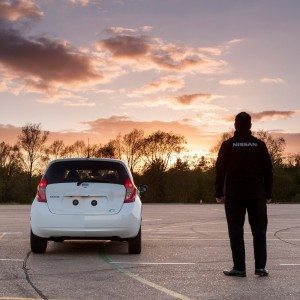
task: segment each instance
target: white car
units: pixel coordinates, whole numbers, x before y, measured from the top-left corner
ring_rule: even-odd
[[[135,185],[130,171],[123,161],[112,159],[76,158],[72,159],[60,159],[52,161],[47,168],[38,186],[37,194],[32,204],[31,211],[31,250],[35,253],[42,253],[46,251],[48,241],[55,241],[59,242],[69,239],[95,239],[127,241],[129,254],[139,254],[141,250],[141,236],[142,206],[139,194],[146,191],[146,186],[141,186],[139,191]]]

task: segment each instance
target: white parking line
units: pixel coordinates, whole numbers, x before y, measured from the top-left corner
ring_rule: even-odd
[[[164,241],[166,240],[171,241],[171,240],[178,241],[192,241],[190,240],[199,241],[229,241],[229,239],[200,239],[196,237],[186,238],[158,238],[155,237],[151,238],[143,238],[143,241],[151,241],[149,240],[156,241]],[[252,240],[253,239],[249,239],[247,240]],[[244,239],[246,240],[248,239]]]
[[[160,262],[162,263],[156,262],[139,262],[121,261],[109,261],[110,264],[125,264],[142,265],[196,265],[196,263],[192,263],[188,262],[189,263],[167,262]],[[300,266],[300,263],[282,263],[284,264],[280,264],[280,266]],[[21,259],[20,261],[22,261]]]
[[[166,294],[171,297],[178,299],[185,300],[191,300],[190,298],[184,295],[169,289],[165,287],[152,282],[140,276],[129,271],[116,263],[111,263],[113,262],[110,257],[103,253],[104,254],[101,254],[102,259],[108,263],[110,263],[114,268],[116,270],[121,273],[130,277],[141,283],[151,287],[157,290]]]
[[[227,239],[219,238],[221,239],[215,238],[202,238],[192,237],[184,238],[186,237],[166,238],[158,238],[154,236],[153,238],[149,236],[148,238],[143,238],[143,240],[152,240],[157,241],[172,240],[176,240],[187,241],[191,240],[204,241],[229,241],[228,237]],[[300,241],[300,239],[291,239],[285,238],[284,241]],[[279,239],[273,238],[275,239],[267,239],[267,241],[282,241]],[[251,241],[254,239],[250,238],[252,239],[243,239],[246,241]]]
[[[123,262],[117,261],[112,261],[108,263],[113,264],[127,264],[144,265],[194,265],[197,263],[183,263],[167,262],[156,263],[154,262],[132,262],[128,261]]]
[[[24,234],[21,232],[4,232],[0,233],[0,240],[1,240],[5,237],[3,236],[9,235],[13,235],[17,234],[15,235]]]
[[[186,233],[193,234],[204,233],[202,234],[211,233],[228,233],[228,231],[213,231],[215,230],[209,231],[197,231],[185,230],[187,231],[181,230],[158,230],[156,234],[173,233]],[[252,234],[252,232],[250,231],[244,231],[244,234]],[[267,232],[267,234],[274,234],[274,232]],[[143,232],[145,231],[144,229]],[[289,232],[284,232],[287,233]]]
[[[33,300],[42,299],[40,298],[31,298],[17,297],[0,297],[0,300]]]
[[[158,221],[163,220],[161,219],[144,219],[141,221],[145,222]]]
[[[6,258],[8,259],[0,259],[0,261],[23,261],[23,259],[10,259]],[[0,299],[1,299],[1,298],[0,297]]]
[[[188,233],[192,234],[203,233],[228,233],[228,231],[195,231],[195,232],[191,230],[183,230],[176,229],[172,230],[157,230],[158,235],[159,234],[170,233]],[[243,232],[246,233],[251,233],[249,232]],[[145,231],[144,229],[143,231]]]
[[[0,238],[2,236],[3,237],[5,235],[21,235],[24,233],[20,232],[1,232],[0,234]]]

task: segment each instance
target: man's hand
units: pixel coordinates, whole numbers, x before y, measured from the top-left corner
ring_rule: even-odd
[[[272,199],[268,199],[266,200],[268,205],[269,204],[272,202]]]
[[[219,198],[216,198],[216,202],[219,203],[224,203],[225,201],[225,197],[223,196]]]

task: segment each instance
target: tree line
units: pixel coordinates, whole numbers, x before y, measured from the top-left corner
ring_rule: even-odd
[[[4,142],[0,142],[0,203],[30,203],[34,197],[37,185],[46,166],[51,160],[61,158],[81,157],[112,158],[123,159],[127,163],[133,174],[137,185],[145,183],[148,187],[148,191],[143,197],[144,202],[208,203],[214,201],[214,192],[215,162],[218,151],[222,142],[233,135],[233,131],[224,133],[212,148],[209,154],[205,156],[189,155],[187,149],[187,142],[183,136],[170,132],[164,132],[159,130],[147,135],[141,130],[134,129],[125,135],[120,134],[105,144],[90,144],[80,140],[66,146],[62,140],[56,140],[48,144],[49,132],[42,130],[41,124],[27,124],[21,128],[21,132],[15,145],[10,145]],[[300,154],[286,156],[284,155],[285,147],[285,140],[281,138],[274,139],[270,134],[264,131],[253,133],[265,142],[270,153],[274,169],[274,201],[300,201]]]

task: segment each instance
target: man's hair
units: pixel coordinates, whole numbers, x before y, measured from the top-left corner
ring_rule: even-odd
[[[248,113],[244,112],[240,112],[240,113],[236,115],[235,120],[235,126],[236,130],[250,130],[251,126],[251,117]]]

